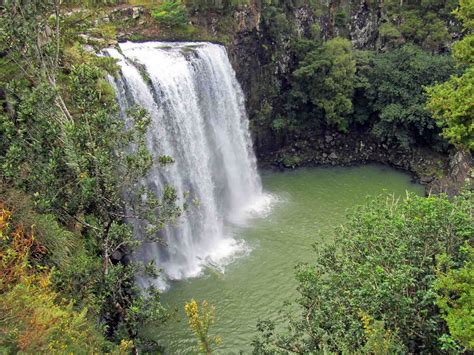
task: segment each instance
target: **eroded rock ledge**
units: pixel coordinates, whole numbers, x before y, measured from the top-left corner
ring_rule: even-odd
[[[299,167],[324,166],[347,166],[370,163],[378,163],[392,166],[412,173],[415,180],[426,186],[426,194],[446,193],[451,196],[458,193],[465,185],[473,186],[474,179],[473,158],[468,152],[454,151],[449,155],[438,153],[426,147],[422,147],[411,149],[405,149],[378,141],[366,132],[360,132],[348,134],[333,132],[325,132],[320,135],[304,139],[296,139],[287,146],[273,152],[258,152],[259,163],[262,168],[287,169],[293,169]]]

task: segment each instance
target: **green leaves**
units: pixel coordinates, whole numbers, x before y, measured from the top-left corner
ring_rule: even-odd
[[[304,353],[325,351],[340,352],[367,352],[369,348],[387,347],[401,349],[406,348],[410,352],[433,352],[440,348],[438,340],[445,330],[445,323],[435,304],[437,297],[435,282],[438,271],[436,256],[444,253],[448,255],[455,265],[461,265],[465,259],[464,245],[474,243],[474,226],[472,222],[472,214],[474,201],[472,192],[467,192],[451,201],[445,196],[421,197],[409,194],[404,200],[397,200],[391,196],[382,196],[369,200],[366,205],[357,208],[349,215],[346,223],[335,231],[335,240],[333,245],[314,247],[318,253],[312,265],[301,265],[297,270],[298,290],[301,296],[298,302],[302,307],[302,316],[288,336],[268,331],[268,327],[262,329],[263,335],[253,344],[268,353],[280,349],[301,349]],[[470,301],[466,298],[466,310]]]
[[[303,59],[294,73],[298,90],[305,101],[311,102],[320,113],[320,119],[324,120],[329,126],[334,126],[341,131],[347,131],[350,121],[349,116],[352,112],[352,97],[356,83],[356,63],[352,51],[351,43],[347,40],[340,38],[335,38],[325,43],[321,46],[309,52]]]
[[[42,232],[39,236],[50,254],[41,259],[38,264],[55,266],[55,287],[63,297],[71,300],[79,308],[87,306],[94,317],[109,326],[108,335],[118,341],[123,337],[136,338],[135,321],[161,312],[156,290],[149,304],[134,284],[135,272],[141,268],[130,261],[124,262],[126,254],[133,252],[140,242],[132,233],[132,227],[125,222],[135,219],[146,219],[155,233],[177,217],[181,211],[176,205],[177,195],[171,187],[167,187],[160,198],[140,189],[141,180],[153,164],[153,156],[147,149],[145,137],[150,123],[150,116],[143,108],[134,108],[128,112],[126,120],[121,117],[115,99],[115,93],[106,76],[116,74],[117,66],[114,59],[87,52],[77,43],[77,33],[85,33],[93,24],[82,15],[63,16],[57,7],[60,2],[46,1],[23,2],[13,1],[5,5],[8,9],[0,14],[2,31],[2,61],[13,62],[18,66],[18,71],[5,70],[0,78],[3,110],[0,114],[0,150],[1,184],[24,191],[32,196],[30,203],[36,212],[47,213],[37,219]],[[173,163],[172,157],[160,157],[164,165]],[[13,72],[19,80],[10,80]]]
[[[226,1],[218,0],[184,0],[186,7],[193,11],[218,11],[229,12],[237,7],[242,5],[249,4],[250,0],[224,0]]]
[[[468,350],[474,350],[474,316],[473,312],[474,306],[474,249],[471,247],[466,247],[466,260],[461,268],[454,268],[448,264],[446,260],[440,263],[440,268],[448,268],[448,272],[440,272],[439,276],[434,286],[438,294],[436,303],[443,312],[443,317],[448,324],[450,335]]]
[[[474,107],[472,98],[474,97],[474,67],[473,63],[474,51],[474,34],[472,33],[474,29],[474,11],[472,1],[461,1],[461,7],[455,11],[457,17],[464,22],[464,27],[467,32],[466,36],[460,41],[455,44],[453,50],[453,56],[460,65],[466,64],[468,66],[462,75],[453,76],[443,83],[427,88],[426,90],[428,98],[427,107],[433,114],[442,128],[442,135],[460,149],[474,150]]]
[[[365,67],[361,75],[367,78],[368,84],[365,89],[364,95],[367,101],[362,101],[359,105],[364,105],[377,115],[372,122],[373,132],[379,139],[400,145],[407,148],[415,144],[423,143],[432,145],[441,143],[438,136],[439,130],[434,120],[424,107],[425,101],[423,86],[439,81],[446,80],[454,71],[454,66],[450,57],[429,54],[411,45],[407,45],[390,52],[372,55],[369,62],[369,67]]]
[[[176,1],[165,1],[155,9],[151,13],[152,17],[158,22],[168,27],[182,27],[187,25],[188,21],[187,12],[185,6],[181,3],[182,2],[178,0]]]
[[[451,34],[455,25],[450,13],[456,5],[456,1],[421,0],[409,2],[401,2],[397,0],[389,0],[384,3],[383,13],[383,23],[380,28],[379,36],[382,41],[382,46],[386,48],[396,48],[405,43],[413,43],[430,52],[439,52],[448,47],[451,40]]]
[[[442,128],[442,135],[455,146],[469,150],[474,150],[474,106],[471,101],[474,96],[474,67],[470,67],[462,76],[453,76],[446,82],[426,89],[429,100],[427,104],[427,108],[432,111],[439,124]]]

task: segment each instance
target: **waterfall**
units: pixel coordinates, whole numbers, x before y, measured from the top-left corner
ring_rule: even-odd
[[[167,185],[174,187],[181,204],[188,200],[188,207],[176,225],[168,225],[159,233],[164,243],[144,242],[134,257],[145,262],[152,260],[163,270],[165,278],[173,280],[198,276],[206,265],[223,265],[235,254],[245,249],[244,243],[233,237],[230,225],[244,222],[250,212],[264,206],[266,199],[256,167],[256,161],[251,142],[243,95],[223,46],[209,43],[168,43],[160,42],[132,43],[120,43],[120,50],[108,49],[106,54],[117,59],[121,70],[119,77],[113,80],[121,110],[124,117],[128,108],[137,103],[151,114],[152,120],[146,139],[146,144],[156,160],[163,155],[171,156],[176,162],[164,167],[155,162],[144,182],[148,188],[153,190],[159,195]],[[141,226],[135,226],[136,233],[140,234]]]

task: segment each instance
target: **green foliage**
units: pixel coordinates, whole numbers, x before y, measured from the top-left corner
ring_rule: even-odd
[[[406,40],[421,45],[422,48],[434,51],[439,50],[448,43],[451,38],[447,30],[445,22],[434,12],[429,11],[425,13],[421,14],[419,10],[409,10],[403,12],[403,21],[399,26],[399,30]]]
[[[184,308],[186,315],[188,318],[188,323],[189,327],[197,339],[199,344],[199,352],[208,355],[212,354],[212,347],[221,343],[220,337],[213,337],[208,334],[211,326],[214,322],[214,314],[215,310],[213,306],[209,306],[208,301],[203,301],[200,307],[194,299],[185,304]]]
[[[187,25],[188,21],[187,12],[185,7],[182,3],[178,0],[176,1],[166,1],[153,10],[151,14],[154,19],[159,23],[164,25],[168,27],[182,27]]]
[[[402,36],[402,35],[398,28],[391,23],[387,22],[380,25],[379,30],[379,36],[386,46],[392,47],[393,46],[397,46],[403,41],[401,40]]]
[[[79,6],[89,7],[93,7],[110,6],[117,5],[123,2],[122,0],[68,0],[66,1],[68,5]]]
[[[193,11],[219,11],[228,12],[240,6],[250,4],[250,0],[185,0],[184,2],[187,8]]]
[[[471,246],[466,249],[467,258],[462,267],[457,268],[449,257],[445,256],[441,260],[440,267],[449,271],[440,273],[434,287],[438,293],[437,304],[443,312],[443,316],[448,325],[451,336],[455,339],[467,350],[474,350],[474,316],[473,312],[474,306],[474,250]]]
[[[380,355],[399,354],[406,353],[406,348],[401,344],[397,334],[395,334],[390,330],[385,329],[385,325],[383,321],[378,321],[361,311],[360,316],[363,326],[364,334],[366,342],[362,349],[362,353]]]
[[[36,260],[32,260],[34,264],[39,264],[60,270],[70,267],[74,264],[74,254],[83,247],[80,241],[80,237],[76,234],[68,230],[58,223],[55,216],[50,214],[37,214],[34,210],[34,205],[32,199],[24,193],[0,185],[0,191],[1,201],[8,209],[15,210],[15,214],[10,218],[15,225],[32,226],[36,242],[43,247],[43,253],[36,255]]]
[[[88,309],[83,309],[79,312],[75,310],[72,303],[68,303],[59,300],[59,295],[50,287],[50,273],[42,266],[36,265],[41,254],[45,254],[50,252],[36,240],[34,232],[34,225],[26,225],[18,224],[18,218],[1,202],[0,208],[0,351],[5,353],[86,352],[100,352],[114,349],[104,339],[87,316]],[[23,222],[28,222],[24,215],[19,217]]]
[[[450,79],[443,83],[427,88],[427,94],[429,98],[427,103],[427,107],[433,114],[442,128],[442,135],[454,145],[461,149],[474,150],[474,107],[472,103],[472,97],[474,97],[474,64],[473,60],[474,54],[474,36],[473,32],[474,26],[474,6],[472,1],[463,0],[460,7],[456,12],[458,19],[463,22],[466,35],[463,39],[455,44],[453,50],[453,57],[460,64],[468,65],[466,69],[462,75],[453,75]]]
[[[148,113],[139,107],[127,113],[126,123],[120,116],[112,86],[107,82],[107,75],[116,75],[117,67],[113,58],[98,57],[81,49],[77,35],[88,26],[86,18],[73,14],[74,20],[65,19],[57,1],[27,2],[13,1],[6,4],[0,19],[3,40],[1,44],[2,60],[16,67],[16,71],[7,71],[0,79],[3,103],[0,113],[0,158],[2,191],[22,191],[30,196],[24,201],[24,220],[34,220],[42,248],[33,261],[39,267],[56,267],[51,275],[54,291],[74,305],[74,310],[88,309],[87,315],[99,320],[101,327],[107,328],[107,336],[117,342],[127,338],[126,346],[136,347],[140,342],[136,325],[147,318],[161,321],[166,319],[162,308],[156,291],[151,289],[149,298],[135,286],[134,277],[145,268],[135,263],[124,263],[120,257],[133,251],[140,242],[132,234],[132,227],[124,220],[143,219],[149,222],[150,238],[156,238],[156,231],[180,214],[180,209],[174,204],[178,196],[172,187],[165,187],[161,198],[152,194],[141,186],[141,179],[148,171],[154,159],[145,147],[145,136],[150,120]],[[172,164],[172,158],[162,158],[163,163]],[[113,28],[103,27],[101,32],[113,32]]]
[[[458,20],[462,22],[463,24],[464,29],[472,31],[474,27],[474,5],[472,1],[468,0],[460,0],[459,3],[459,7],[457,7],[454,11],[455,16],[459,19]]]
[[[77,313],[71,304],[57,304],[55,300],[57,295],[47,287],[35,285],[28,280],[21,282],[1,297],[0,306],[0,350],[9,353],[49,353],[53,352],[60,353],[102,352],[110,346],[102,337],[98,331],[94,329],[94,325],[87,318],[87,309]]]
[[[452,76],[449,80],[444,83],[428,88],[427,93],[429,100],[427,104],[427,108],[432,111],[442,128],[442,135],[454,145],[462,149],[474,150],[474,108],[471,100],[474,95],[474,67],[470,67],[462,76]]]
[[[470,65],[470,66],[474,65],[474,33],[469,33],[461,40],[457,42],[453,46],[453,58],[460,64]],[[472,31],[473,26],[470,31]]]
[[[169,156],[165,155],[163,155],[158,158],[159,162],[162,166],[165,166],[171,164],[175,162],[173,158]]]
[[[465,259],[463,251],[466,243],[473,244],[474,226],[472,222],[473,204],[473,193],[468,191],[451,201],[445,196],[420,197],[410,194],[403,200],[397,200],[391,196],[381,196],[356,209],[348,218],[347,222],[336,230],[334,244],[316,248],[318,255],[313,265],[300,265],[297,272],[298,288],[302,313],[301,318],[291,320],[287,332],[275,332],[272,323],[260,323],[261,336],[254,342],[255,349],[265,353],[290,349],[299,353],[310,353],[327,351],[342,352],[359,352],[384,339],[390,339],[390,347],[405,347],[408,352],[435,352],[441,347],[438,340],[445,331],[446,325],[435,304],[438,296],[435,288],[438,266],[435,256],[446,253],[456,265]],[[366,333],[367,325],[379,323],[376,338],[369,341]],[[370,315],[370,321],[361,319],[361,315]],[[394,334],[393,338],[387,338],[386,333]]]
[[[293,29],[288,19],[285,11],[281,7],[275,6],[269,4],[269,5],[263,7],[262,12],[262,18],[261,20],[263,29],[268,37],[277,43],[281,43],[285,39],[289,38],[292,34]]]
[[[404,43],[412,43],[418,45],[424,49],[433,52],[438,52],[448,47],[451,37],[449,32],[454,22],[450,14],[457,4],[456,0],[440,1],[436,0],[432,1],[419,0],[407,2],[396,0],[390,0],[384,3],[384,17],[385,22],[381,26],[379,35],[383,45],[390,47],[396,47]]]
[[[349,116],[352,112],[352,96],[354,91],[356,80],[356,67],[351,45],[350,41],[340,38],[336,38],[324,43],[322,46],[309,52],[299,64],[299,67],[295,70],[294,75],[297,87],[294,91],[293,95],[299,97],[303,103],[311,103],[319,114],[318,116],[326,123],[337,128],[342,131],[347,131],[349,124]]]
[[[287,167],[288,168],[294,168],[298,167],[301,163],[303,159],[298,155],[296,154],[285,154],[283,157],[282,162],[283,166]]]
[[[372,112],[378,116],[371,123],[374,134],[383,141],[391,142],[406,147],[422,143],[432,145],[436,143],[441,143],[438,137],[439,131],[434,120],[425,108],[425,98],[423,86],[447,79],[454,71],[454,66],[451,59],[447,56],[429,54],[411,45],[407,45],[389,52],[374,55],[370,58],[369,65],[362,69],[360,75],[365,77],[368,83],[364,90],[365,101],[358,104],[364,109],[368,108],[367,118]]]

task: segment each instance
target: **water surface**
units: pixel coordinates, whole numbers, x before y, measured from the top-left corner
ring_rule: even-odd
[[[188,329],[183,307],[184,303],[192,298],[198,301],[206,300],[216,308],[216,322],[213,327],[213,334],[218,334],[224,341],[216,353],[228,354],[249,353],[251,349],[250,344],[255,335],[257,319],[279,319],[278,311],[286,300],[293,300],[297,297],[294,267],[298,262],[311,262],[314,258],[313,244],[320,245],[331,240],[334,227],[344,222],[347,210],[365,202],[368,195],[378,195],[385,191],[403,197],[407,190],[423,195],[424,190],[422,186],[412,183],[409,175],[384,166],[370,165],[361,167],[341,168],[319,168],[280,172],[261,172],[265,191],[271,193],[277,200],[270,214],[253,220],[245,227],[233,227],[236,238],[245,240],[251,252],[227,266],[224,273],[208,268],[201,277],[172,283],[170,290],[163,294],[163,303],[176,310],[176,316],[164,328],[148,330],[150,334],[165,340],[164,344],[170,354],[194,354],[194,338]]]

